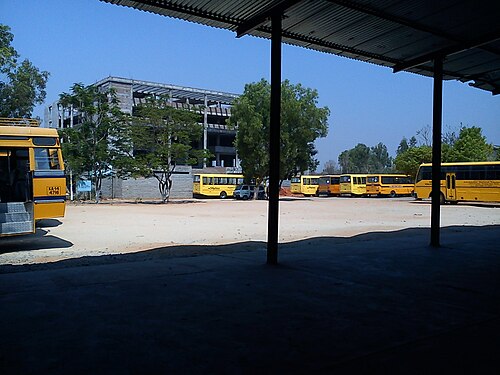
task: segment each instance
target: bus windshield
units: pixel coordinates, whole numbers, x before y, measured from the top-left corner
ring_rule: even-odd
[[[343,183],[347,183],[351,181],[351,177],[349,176],[341,176],[340,178],[340,182]]]

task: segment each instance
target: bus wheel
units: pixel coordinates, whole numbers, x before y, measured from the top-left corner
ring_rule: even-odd
[[[446,202],[444,195],[441,193],[440,196],[440,200],[439,198],[440,205],[444,205]]]
[[[440,193],[439,202],[440,205],[444,205],[446,202],[445,198],[443,194],[444,193]],[[432,201],[432,191],[429,195],[429,197]]]
[[[220,194],[220,198],[223,199],[225,199],[227,197],[227,193],[224,191],[223,190]]]
[[[396,195],[395,191],[391,191],[390,193],[390,197],[393,198],[397,197],[396,196]]]

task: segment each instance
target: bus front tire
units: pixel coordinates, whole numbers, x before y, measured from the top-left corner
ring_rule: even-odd
[[[220,194],[220,198],[223,199],[227,198],[227,193],[224,191],[223,190]]]
[[[391,198],[395,198],[396,196],[396,192],[395,191],[391,191],[390,194],[390,196]]]

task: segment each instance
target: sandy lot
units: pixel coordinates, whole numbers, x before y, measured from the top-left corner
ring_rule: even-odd
[[[36,234],[27,236],[0,239],[0,264],[19,264],[53,262],[64,259],[134,252],[161,247],[177,245],[213,245],[252,241],[265,242],[267,237],[267,201],[199,200],[176,201],[163,205],[155,202],[145,203],[107,202],[100,204],[68,204],[66,216],[59,220],[47,220],[40,222]],[[280,205],[280,242],[288,242],[308,238],[329,236],[344,237],[375,231],[391,231],[406,228],[430,227],[430,201],[415,201],[410,198],[385,199],[379,198],[282,198]],[[496,205],[481,205],[460,204],[442,206],[441,226],[462,225],[500,225],[500,207]]]

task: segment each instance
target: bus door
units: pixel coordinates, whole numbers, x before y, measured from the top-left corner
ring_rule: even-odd
[[[36,220],[47,218],[64,217],[65,207],[66,183],[64,170],[62,168],[60,157],[60,152],[58,149],[42,148],[34,148],[34,153],[35,169],[31,171],[33,184],[32,188],[35,216]]]
[[[454,173],[446,173],[446,200],[455,201],[456,199],[456,174]]]

